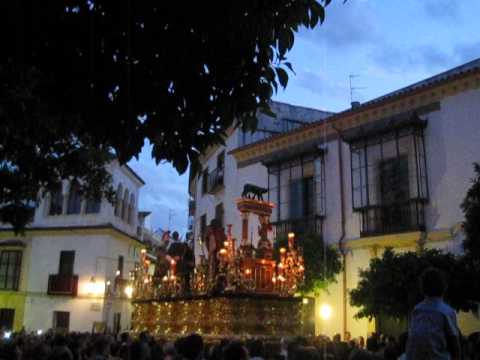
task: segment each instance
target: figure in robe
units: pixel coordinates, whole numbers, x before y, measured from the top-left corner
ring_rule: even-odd
[[[175,231],[172,235],[172,241],[168,249],[168,256],[176,261],[176,267],[177,273],[181,280],[184,294],[190,292],[190,275],[193,270],[194,266],[194,259],[193,252],[190,248],[187,243],[179,241],[179,233]]]
[[[209,275],[210,279],[214,280],[217,274],[218,270],[219,261],[218,254],[220,250],[223,246],[224,241],[227,239],[223,228],[219,224],[218,219],[213,219],[210,224],[207,230],[207,242],[206,240],[208,255],[209,271]]]

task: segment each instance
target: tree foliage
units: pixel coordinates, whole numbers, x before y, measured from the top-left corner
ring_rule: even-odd
[[[325,245],[322,236],[313,233],[298,235],[296,241],[296,245],[302,248],[303,252],[305,268],[305,280],[302,286],[299,290],[302,294],[318,296],[321,292],[326,289],[328,285],[336,280],[336,275],[341,271],[342,267],[339,251],[330,245]],[[274,257],[278,260],[280,256],[279,251],[280,247],[288,248],[288,240],[285,235],[276,239],[274,249]]]
[[[475,176],[472,180],[472,184],[468,191],[464,200],[461,205],[465,217],[464,228],[466,237],[463,245],[467,255],[471,256],[478,261],[480,260],[480,164],[476,163],[475,162],[474,167]]]
[[[414,252],[396,253],[391,249],[386,249],[382,257],[371,259],[369,268],[360,271],[360,280],[356,288],[350,291],[350,302],[352,306],[360,307],[356,317],[362,318],[364,317],[371,318],[382,315],[405,320],[415,305],[423,299],[418,282],[419,277],[425,269],[432,266],[444,271],[447,276],[449,287],[445,299],[455,310],[470,311],[477,311],[480,289],[475,271],[471,269],[471,264],[462,257],[436,250],[425,250],[419,253]]]
[[[44,2],[17,0],[0,2],[0,30],[3,35],[0,62],[0,161],[1,167],[0,220],[13,223],[17,228],[26,224],[41,188],[51,189],[60,178],[78,177],[93,185],[88,191],[109,192],[108,174],[102,169],[113,153],[123,164],[138,155],[147,139],[152,145],[152,156],[157,162],[168,161],[182,174],[190,164],[195,168],[199,154],[209,146],[223,143],[226,130],[232,125],[255,129],[257,109],[271,115],[268,104],[273,93],[288,84],[288,72],[292,67],[285,56],[294,44],[295,33],[301,26],[312,28],[324,20],[326,6],[331,0],[223,1],[205,2],[73,0],[48,1]]]

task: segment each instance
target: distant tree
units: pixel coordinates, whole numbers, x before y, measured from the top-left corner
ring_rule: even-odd
[[[474,167],[475,176],[472,180],[472,184],[468,191],[464,200],[461,205],[463,211],[465,216],[464,227],[466,237],[463,245],[467,255],[470,255],[480,261],[480,164],[475,162]]]
[[[303,284],[299,289],[302,294],[318,296],[321,292],[326,290],[329,284],[336,281],[336,276],[342,269],[339,251],[330,245],[324,243],[323,237],[312,233],[298,235],[296,239],[296,245],[302,248],[303,252],[305,268],[305,280]],[[288,240],[285,235],[276,239],[274,249],[274,255],[278,262],[279,256],[279,250],[281,247],[288,248]]]
[[[271,115],[269,100],[280,84],[285,89],[288,81],[287,69],[293,70],[285,55],[293,47],[296,31],[302,26],[312,29],[325,18],[325,7],[331,0],[298,0],[190,1],[133,1],[79,0],[41,1],[0,1],[0,31],[3,35],[0,67],[0,221],[12,223],[18,230],[28,222],[42,188],[49,190],[62,178],[73,177],[85,180],[87,193],[98,192],[105,194],[110,191],[108,175],[103,169],[113,153],[123,165],[139,153],[147,139],[152,145],[152,156],[156,162],[169,161],[181,174],[191,165],[195,171],[199,154],[211,145],[222,144],[227,130],[233,125],[255,130],[257,109]]]
[[[400,319],[407,319],[414,306],[423,299],[418,282],[420,274],[427,268],[432,266],[444,271],[448,278],[449,287],[445,299],[455,310],[470,311],[478,311],[478,288],[473,285],[477,283],[476,275],[462,257],[436,250],[424,250],[419,253],[414,252],[396,253],[391,249],[387,249],[381,257],[371,259],[369,268],[360,271],[360,279],[357,287],[350,292],[350,305],[360,308],[355,317],[362,318],[370,318],[384,316]]]

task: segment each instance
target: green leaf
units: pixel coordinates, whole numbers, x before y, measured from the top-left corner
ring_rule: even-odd
[[[286,71],[282,68],[280,67],[276,67],[276,72],[280,83],[283,88],[285,89],[287,85],[288,81],[288,75]]]

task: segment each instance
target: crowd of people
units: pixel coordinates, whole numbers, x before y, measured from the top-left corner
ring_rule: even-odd
[[[324,337],[282,339],[278,341],[254,339],[241,340],[227,339],[216,341],[205,341],[200,335],[194,334],[171,341],[155,338],[145,332],[132,339],[127,332],[116,337],[102,334],[72,333],[65,335],[48,332],[42,335],[21,333],[4,335],[0,345],[0,360],[195,360],[308,360],[312,359],[347,360],[381,359],[390,360],[404,359],[407,341],[406,333],[397,338],[374,334],[365,340],[361,337],[348,341],[342,341],[340,335],[336,335],[331,339]],[[462,341],[461,360],[480,360],[480,332],[470,335]]]

